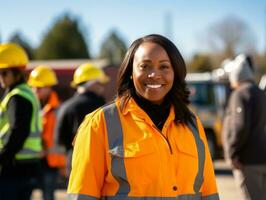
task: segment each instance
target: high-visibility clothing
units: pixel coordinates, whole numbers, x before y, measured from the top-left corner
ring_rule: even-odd
[[[66,163],[66,157],[63,151],[56,146],[54,140],[54,132],[56,121],[56,110],[59,106],[59,99],[56,93],[53,91],[50,95],[47,104],[43,107],[42,111],[43,129],[42,135],[42,139],[44,150],[46,154],[46,158],[48,165],[48,166],[58,168],[65,167]]]
[[[120,106],[120,101],[118,98],[115,103],[103,108],[101,108],[88,115],[80,127],[75,141],[72,162],[72,170],[68,187],[68,191],[70,199],[86,199],[90,200],[103,199],[131,199],[154,199],[205,200],[218,200],[214,171],[203,128],[198,118],[195,118],[195,123],[188,126],[174,123],[175,116],[173,107],[171,107],[169,115],[163,127],[162,131],[158,130],[146,113],[131,98],[121,111]]]
[[[31,118],[30,127],[30,133],[25,142],[24,143],[23,147],[15,156],[16,159],[19,160],[39,158],[40,157],[40,153],[42,150],[41,138],[40,135],[42,128],[41,122],[40,107],[39,103],[30,87],[26,84],[24,83],[17,86],[10,91],[4,98],[0,104],[0,149],[8,142],[9,136],[8,134],[10,125],[9,122],[7,110],[7,105],[11,97],[15,95],[19,95],[24,98],[31,102],[33,109],[33,113]]]

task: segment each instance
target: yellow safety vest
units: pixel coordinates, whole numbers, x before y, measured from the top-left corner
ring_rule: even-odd
[[[41,119],[40,106],[39,102],[31,89],[27,84],[24,83],[17,86],[8,93],[4,98],[0,104],[0,150],[2,149],[4,145],[8,142],[9,135],[8,134],[10,126],[9,119],[8,120],[7,106],[9,101],[11,97],[15,95],[19,95],[24,98],[31,102],[33,109],[30,125],[30,133],[28,137],[25,141],[22,149],[15,155],[15,159],[18,160],[32,159],[40,157],[40,152],[42,151],[42,147],[40,134],[42,130]]]

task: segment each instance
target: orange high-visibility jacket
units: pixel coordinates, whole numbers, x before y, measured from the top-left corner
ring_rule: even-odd
[[[74,149],[72,161],[72,171],[70,177],[68,188],[68,193],[69,199],[86,199],[90,200],[103,199],[120,200],[124,199],[135,200],[143,199],[154,200],[160,199],[197,200],[219,200],[217,192],[215,177],[211,159],[206,140],[204,130],[198,118],[195,119],[196,126],[187,126],[174,123],[175,116],[173,107],[171,107],[169,115],[163,127],[162,131],[158,130],[146,113],[131,98],[122,110],[120,108],[120,101],[118,98],[114,104],[101,108],[86,116],[78,131],[74,145]]]
[[[42,138],[43,146],[48,165],[51,167],[58,168],[65,167],[66,163],[66,157],[60,150],[55,147],[54,142],[54,131],[56,120],[56,115],[55,111],[59,106],[59,99],[56,93],[52,92],[46,105],[43,107],[42,112],[43,130],[42,134]]]

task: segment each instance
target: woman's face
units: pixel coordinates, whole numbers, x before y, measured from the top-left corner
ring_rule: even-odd
[[[159,45],[155,43],[147,42],[143,42],[138,48],[135,53],[133,61],[133,70],[132,74],[134,86],[138,94],[144,98],[155,104],[159,104],[162,103],[166,95],[172,87],[174,80],[174,73],[172,65],[170,60],[165,50]]]

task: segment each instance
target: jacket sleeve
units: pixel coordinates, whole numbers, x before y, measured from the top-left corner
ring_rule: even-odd
[[[228,106],[224,120],[223,135],[223,140],[225,148],[226,156],[227,157],[232,159],[238,157],[238,153],[245,143],[248,136],[249,124],[249,120],[246,119],[246,116],[248,116],[248,111],[244,98],[237,92],[233,92],[230,98]]]
[[[202,196],[206,198],[207,199],[219,200],[219,198],[217,188],[216,181],[213,164],[212,161],[206,137],[203,126],[202,125],[199,119],[197,118],[198,129],[200,134],[200,137],[203,142],[205,149],[205,161],[203,175],[203,183],[201,193],[202,191]]]
[[[55,143],[59,145],[60,147],[61,145],[63,146],[67,149],[66,150],[72,149],[73,126],[74,116],[72,112],[72,107],[68,104],[67,100],[64,104],[62,104],[58,111],[57,120],[57,122],[55,128]]]
[[[14,158],[16,153],[18,153],[22,148],[25,141],[29,135],[30,131],[30,125],[32,113],[33,108],[31,102],[24,98],[18,95],[12,96],[7,106],[8,118],[9,118],[10,126],[8,135],[10,135],[8,141],[4,146],[0,152],[0,165],[4,165],[10,163]]]
[[[100,198],[101,194],[101,190],[104,182],[104,178],[107,171],[105,143],[104,137],[105,133],[105,128],[103,124],[103,117],[99,115],[95,117],[93,112],[85,118],[78,130],[74,143],[74,148],[72,160],[72,169],[71,173],[67,192],[70,199],[77,199],[83,197],[87,197],[93,199]]]

